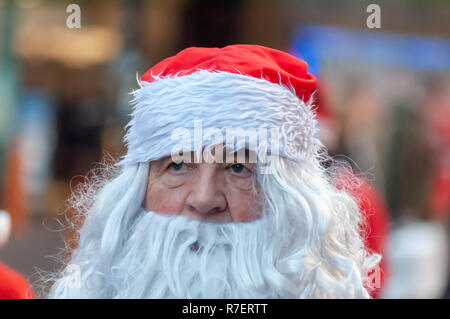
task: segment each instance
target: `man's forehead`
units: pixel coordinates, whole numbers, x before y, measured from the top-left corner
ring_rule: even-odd
[[[216,146],[208,148],[208,147],[203,148],[201,152],[190,151],[164,157],[154,162],[162,164],[169,162],[178,162],[182,161],[188,163],[252,163],[256,163],[257,156],[255,152],[251,150],[242,148],[236,151],[230,149],[222,146]]]

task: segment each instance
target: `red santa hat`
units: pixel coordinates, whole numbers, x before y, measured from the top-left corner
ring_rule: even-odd
[[[313,96],[316,86],[316,78],[308,72],[307,63],[285,52],[257,45],[232,45],[222,48],[207,48],[191,47],[153,66],[142,76],[139,89],[134,92],[132,119],[129,124],[125,140],[128,147],[128,152],[120,164],[125,166],[133,163],[146,162],[170,155],[180,142],[180,128],[191,137],[195,137],[200,124],[203,135],[200,141],[195,142],[188,138],[189,149],[194,150],[212,143],[217,134],[204,134],[211,131],[227,134],[226,129],[231,128],[246,132],[264,127],[278,128],[277,149],[270,149],[271,154],[276,154],[294,159],[315,154],[322,145],[316,136],[317,126],[313,109]],[[262,144],[258,144],[254,150],[258,152]],[[270,142],[263,145],[268,149]]]

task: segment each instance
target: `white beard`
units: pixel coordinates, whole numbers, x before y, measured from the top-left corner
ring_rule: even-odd
[[[118,297],[179,298],[236,298],[267,297],[268,291],[263,278],[262,269],[264,251],[268,249],[266,239],[266,220],[259,220],[251,223],[227,224],[207,223],[183,217],[171,217],[145,212],[138,222],[135,229],[123,250],[124,254],[118,258],[119,262],[132,262],[138,270],[129,291],[118,291]]]
[[[181,216],[168,216],[142,210],[132,227],[129,236],[123,239],[123,245],[114,256],[101,257],[92,255],[88,262],[81,266],[81,287],[73,287],[67,297],[98,298],[292,298],[297,297],[291,292],[271,285],[266,277],[284,277],[275,266],[277,246],[271,235],[270,218],[264,217],[252,222],[219,224],[202,222]]]
[[[47,297],[52,298],[368,298],[368,293],[363,285],[368,272],[378,263],[380,257],[367,255],[359,230],[359,210],[355,202],[347,195],[329,188],[320,176],[308,174],[308,184],[298,182],[302,177],[291,179],[292,172],[305,173],[297,167],[281,166],[277,168],[289,192],[282,192],[270,174],[261,182],[273,205],[268,205],[260,219],[247,223],[212,224],[179,216],[168,216],[143,210],[141,206],[145,193],[148,176],[148,164],[140,164],[128,168],[110,182],[96,181],[88,191],[78,194],[71,206],[87,216],[80,232],[79,247],[73,251],[71,260],[64,270],[43,279],[53,284]],[[101,192],[97,193],[95,187],[101,187]]]

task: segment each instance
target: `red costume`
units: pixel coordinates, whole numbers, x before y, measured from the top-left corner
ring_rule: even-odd
[[[4,264],[0,262],[0,299],[30,299],[34,298],[34,294],[32,289],[25,277],[19,273],[10,268]]]

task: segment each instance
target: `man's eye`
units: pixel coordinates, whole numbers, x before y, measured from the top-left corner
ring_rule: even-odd
[[[232,168],[233,173],[240,174],[245,173],[249,170],[242,164],[236,163],[238,164],[235,164],[231,165],[231,170]]]
[[[169,165],[169,169],[171,169],[175,171],[181,171],[183,168],[185,164],[183,162],[175,163],[177,162],[173,162]]]

